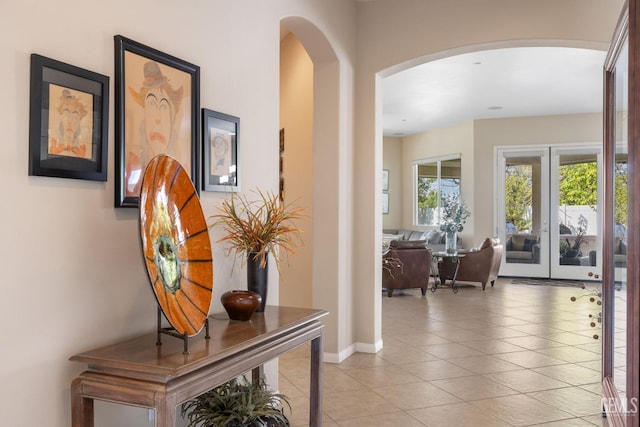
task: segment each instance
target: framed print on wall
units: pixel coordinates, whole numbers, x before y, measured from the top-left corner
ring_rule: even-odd
[[[238,147],[240,119],[234,116],[206,109],[202,109],[203,143],[203,190],[208,191],[240,191],[238,168]]]
[[[29,157],[29,176],[44,176],[103,181],[107,180],[108,111],[109,99],[109,77],[32,53],[31,60]]]
[[[197,66],[124,37],[117,34],[114,38],[115,46],[115,65],[116,99],[115,109],[116,125],[116,161],[115,207],[137,207],[139,203],[140,188],[145,169],[150,160],[158,154],[166,154],[176,159],[185,170],[198,190],[199,126],[199,107],[200,70]]]
[[[382,196],[382,213],[384,214],[388,214],[389,212],[389,194],[387,193],[383,193]]]
[[[382,187],[383,191],[388,191],[389,189],[389,170],[387,169],[383,169],[382,178]]]

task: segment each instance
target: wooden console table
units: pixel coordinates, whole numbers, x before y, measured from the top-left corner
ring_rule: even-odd
[[[154,409],[157,427],[175,427],[176,406],[252,369],[254,380],[264,363],[306,342],[311,342],[310,426],[322,426],[321,394],[322,380],[322,343],[323,325],[318,321],[327,311],[299,308],[268,306],[263,313],[255,313],[249,322],[240,322],[210,318],[210,339],[204,339],[204,331],[189,341],[190,354],[183,354],[183,341],[170,337],[164,337],[162,346],[156,346],[156,332],[72,356],[69,360],[88,364],[88,369],[72,381],[71,387],[72,427],[94,427],[93,403],[95,399]]]

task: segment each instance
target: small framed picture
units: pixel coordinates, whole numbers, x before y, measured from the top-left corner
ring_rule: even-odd
[[[138,207],[140,189],[145,169],[152,158],[159,154],[169,155],[178,161],[185,170],[198,190],[199,174],[199,110],[200,70],[198,66],[116,34],[115,39],[115,72],[116,94],[115,112],[116,124],[116,162],[115,207]]]
[[[107,180],[109,77],[35,54],[31,54],[29,165],[29,176],[44,176],[103,181]]]
[[[208,191],[219,191],[223,192],[240,190],[238,163],[238,147],[240,119],[234,116],[206,109],[202,109],[203,167],[203,190]]]
[[[385,169],[383,169],[382,178],[382,190],[384,191],[388,191],[389,189],[389,170]]]
[[[382,196],[382,213],[384,214],[388,214],[389,212],[389,194],[387,193],[383,193]]]

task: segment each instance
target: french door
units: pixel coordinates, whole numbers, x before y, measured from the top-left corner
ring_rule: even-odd
[[[496,232],[504,246],[500,275],[506,276],[569,279],[587,279],[589,273],[600,274],[602,262],[601,222],[602,169],[601,144],[581,144],[568,146],[505,147],[496,149],[497,165],[497,181]]]
[[[549,277],[549,148],[497,148],[498,194],[496,227],[497,235],[503,243],[503,257],[499,275],[533,277]]]
[[[570,147],[551,147],[551,178],[550,194],[552,207],[550,221],[554,228],[550,235],[551,239],[550,250],[550,278],[584,280],[589,278],[589,273],[601,275],[602,267],[602,182],[602,152],[601,143],[580,148]]]

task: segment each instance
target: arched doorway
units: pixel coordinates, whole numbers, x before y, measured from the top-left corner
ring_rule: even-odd
[[[307,224],[308,230],[303,237],[311,235],[309,271],[300,271],[301,282],[290,285],[308,287],[308,292],[299,292],[300,301],[287,301],[326,310],[330,313],[323,321],[325,328],[324,348],[326,361],[339,361],[338,355],[350,337],[351,321],[341,323],[341,319],[346,319],[350,304],[348,281],[344,272],[349,262],[348,240],[340,237],[348,225],[348,213],[340,198],[349,179],[345,178],[350,170],[340,151],[340,144],[344,137],[340,122],[340,66],[338,58],[329,42],[319,29],[307,20],[297,17],[289,17],[281,20],[281,26],[295,36],[304,48],[312,62],[311,117],[309,121],[312,130],[300,130],[301,134],[308,134],[312,140],[305,142],[311,144],[307,167],[297,165],[296,170],[312,171],[309,184],[304,197],[311,207]],[[283,164],[285,201],[290,201],[287,192],[287,180],[297,179],[293,176],[287,177],[287,161]],[[288,146],[287,130],[285,126],[285,154]],[[287,117],[281,117],[281,123],[287,123]],[[281,86],[289,83],[281,81]]]

